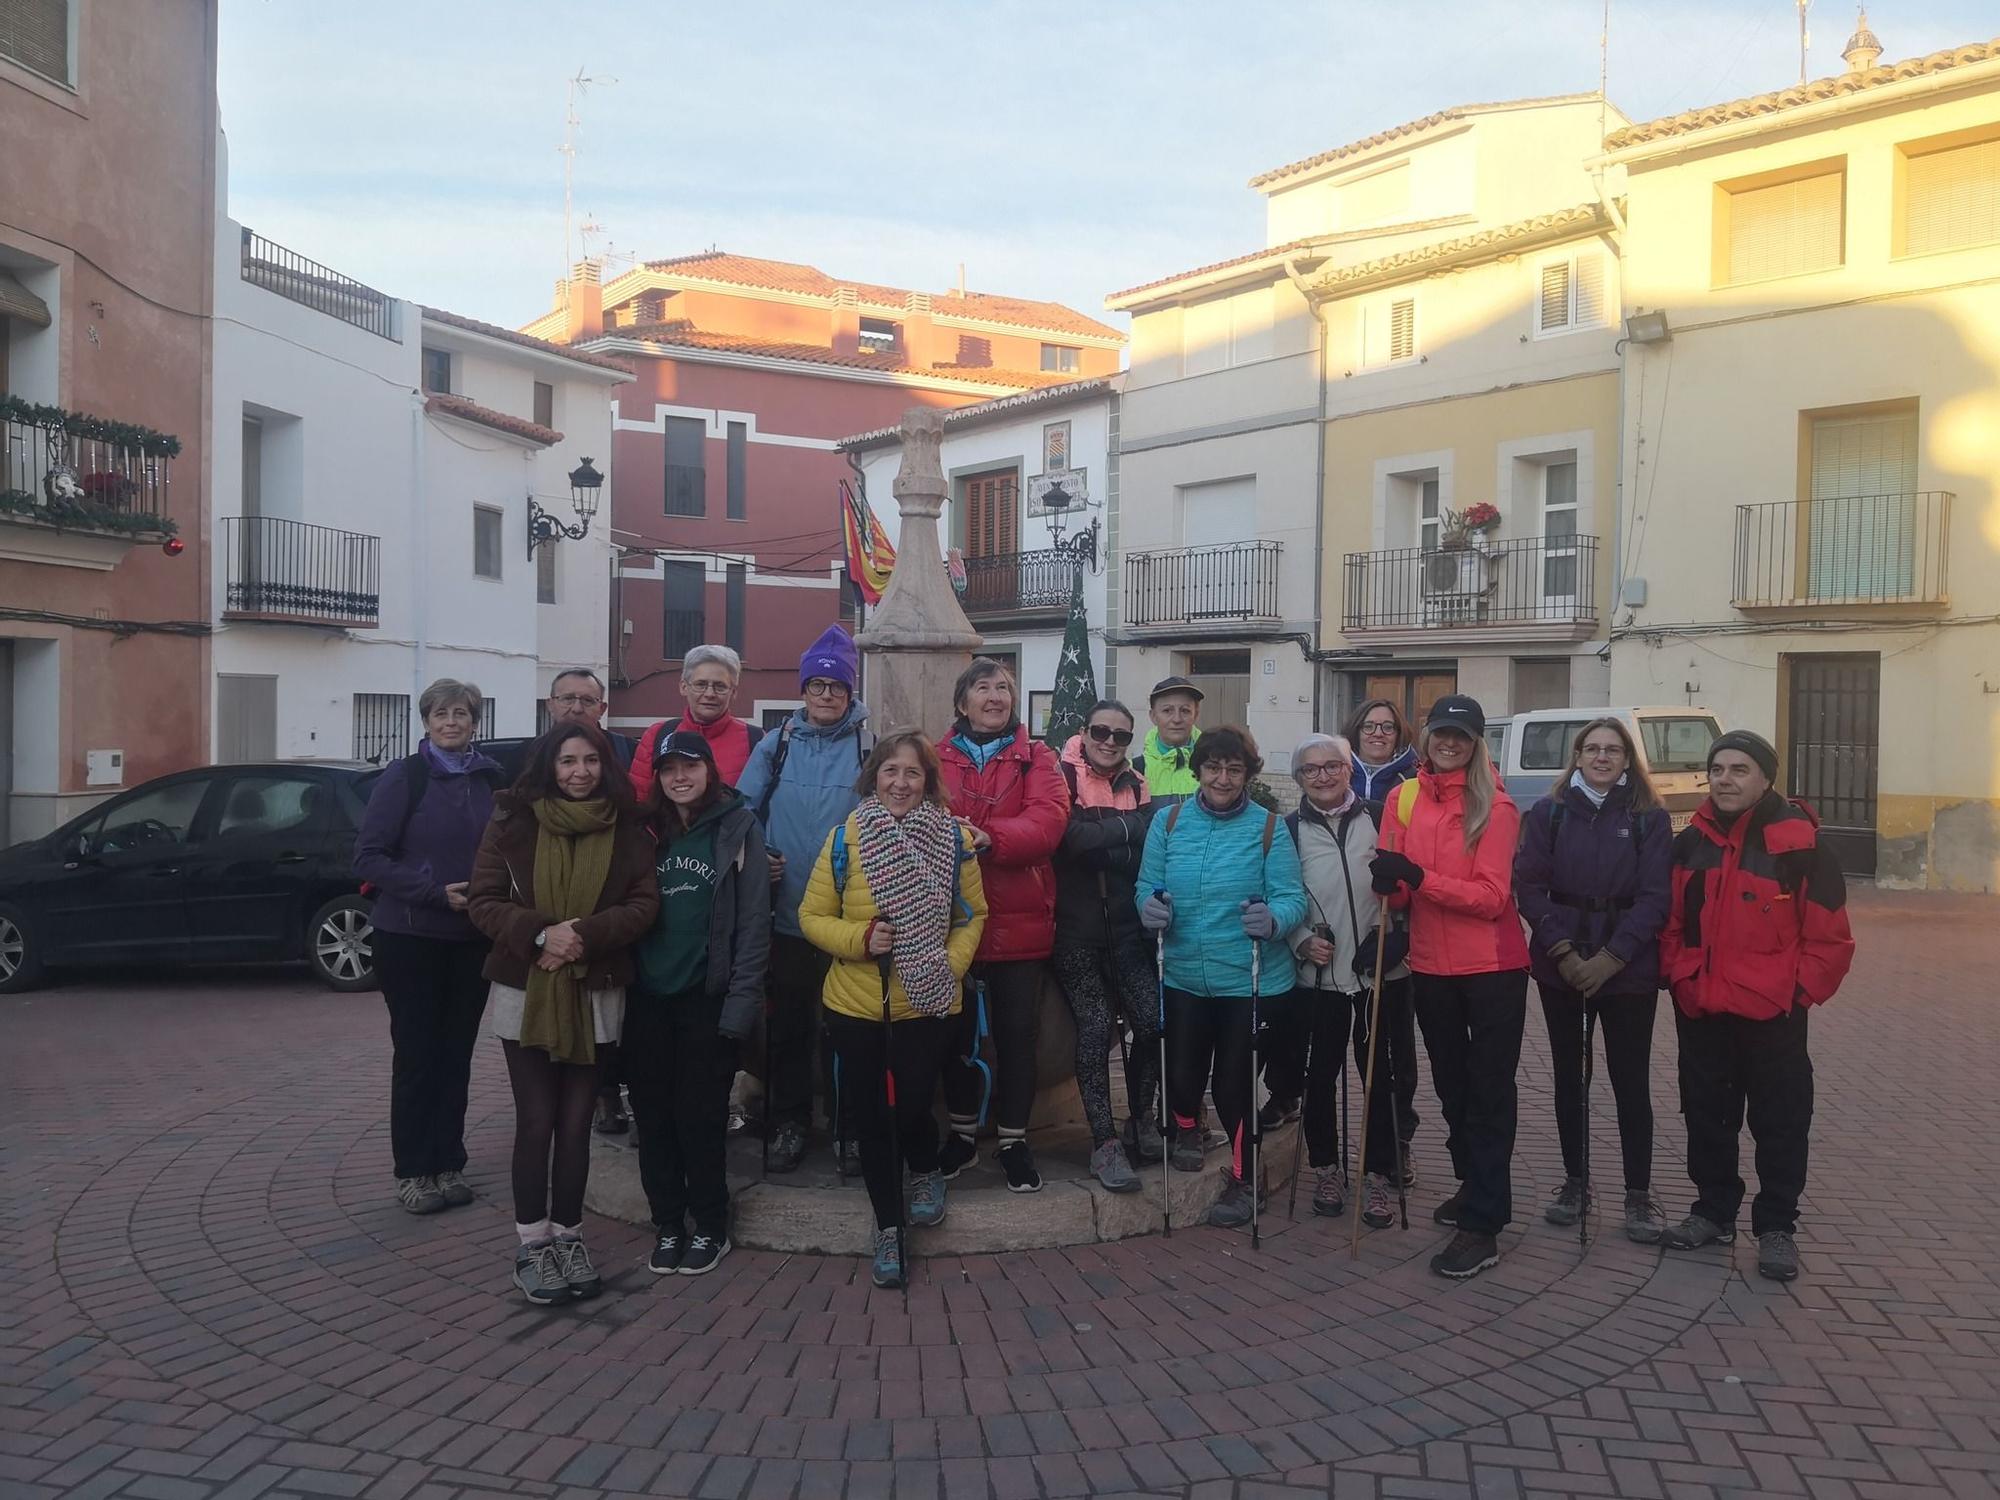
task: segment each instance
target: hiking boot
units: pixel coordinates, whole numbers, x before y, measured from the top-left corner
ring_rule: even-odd
[[[517,1249],[512,1280],[528,1301],[536,1305],[554,1305],[572,1300],[572,1290],[562,1274],[554,1240],[550,1238],[531,1245],[522,1245]]]
[[[1106,1141],[1094,1149],[1090,1158],[1090,1169],[1104,1188],[1113,1193],[1130,1193],[1139,1191],[1142,1183],[1127,1158],[1124,1146],[1117,1139]]]
[[[604,1135],[623,1135],[629,1130],[630,1120],[623,1103],[622,1090],[613,1089],[598,1093],[593,1122],[594,1132]]]
[[[1433,1222],[1440,1226],[1456,1228],[1463,1203],[1464,1189],[1460,1187],[1433,1211]]]
[[[1273,1095],[1258,1112],[1258,1123],[1260,1130],[1273,1131],[1281,1125],[1299,1119],[1300,1103],[1298,1099],[1283,1100]]]
[[[1711,1244],[1732,1245],[1735,1238],[1734,1226],[1721,1226],[1696,1213],[1690,1213],[1681,1223],[1665,1229],[1658,1241],[1667,1248],[1677,1250],[1692,1250]]]
[[[786,1121],[775,1128],[768,1147],[769,1171],[787,1174],[799,1168],[807,1149],[807,1139],[804,1129],[794,1122]]]
[[[1168,1159],[1173,1170],[1186,1173],[1195,1173],[1202,1170],[1205,1154],[1202,1148],[1199,1132],[1194,1130],[1177,1130],[1174,1135]]]
[[[939,1153],[939,1171],[946,1180],[953,1180],[965,1169],[976,1164],[978,1160],[978,1149],[972,1137],[950,1131]],[[857,1166],[858,1171],[858,1150],[857,1146]]]
[[[1799,1273],[1799,1257],[1794,1235],[1786,1231],[1770,1231],[1758,1235],[1757,1267],[1760,1275],[1768,1279],[1783,1282],[1793,1281]]]
[[[947,1208],[947,1195],[944,1178],[939,1171],[912,1175],[909,1205],[909,1223],[914,1227],[933,1227],[943,1222]]]
[[[1500,1258],[1496,1236],[1461,1229],[1454,1236],[1445,1249],[1431,1259],[1429,1268],[1436,1274],[1453,1279],[1467,1279],[1496,1264]]]
[[[697,1232],[691,1238],[686,1252],[677,1268],[679,1275],[699,1276],[711,1271],[733,1246],[726,1233],[708,1234]]]
[[[1253,1214],[1253,1202],[1249,1183],[1243,1178],[1228,1173],[1222,1193],[1208,1211],[1205,1221],[1209,1226],[1225,1228],[1239,1227],[1250,1222]]]
[[[597,1296],[603,1289],[602,1277],[594,1266],[580,1235],[559,1234],[554,1239],[553,1246],[558,1270],[575,1298],[585,1299]]]
[[[1394,1221],[1392,1198],[1392,1186],[1387,1176],[1369,1172],[1364,1178],[1364,1200],[1361,1218],[1363,1223],[1372,1228],[1388,1228]]]
[[[1553,1225],[1568,1226],[1576,1224],[1584,1211],[1589,1196],[1583,1178],[1568,1176],[1544,1211],[1545,1221]]]
[[[904,1286],[904,1272],[899,1233],[894,1227],[876,1230],[872,1275],[873,1284],[878,1288],[893,1289]]]
[[[1201,1139],[1204,1153],[1229,1147],[1231,1143],[1229,1133],[1218,1126],[1209,1126],[1202,1130]]]
[[[1004,1143],[997,1152],[997,1160],[1004,1169],[1009,1191],[1016,1193],[1036,1193],[1042,1189],[1043,1181],[1036,1167],[1031,1150],[1026,1140],[1017,1138]]]
[[[1663,1216],[1658,1206],[1650,1198],[1649,1192],[1628,1190],[1624,1202],[1624,1230],[1629,1240],[1641,1244],[1655,1244],[1661,1239],[1664,1226]]]
[[[654,1247],[648,1259],[648,1270],[657,1275],[673,1274],[678,1270],[687,1251],[687,1237],[681,1230],[668,1230],[659,1232]]]
[[[434,1177],[424,1176],[397,1179],[397,1200],[404,1210],[415,1215],[427,1215],[443,1211],[448,1204]]]
[[[1416,1186],[1418,1178],[1411,1153],[1410,1142],[1404,1141],[1399,1144],[1398,1161],[1402,1176],[1402,1185],[1405,1191]]]
[[[839,1172],[844,1176],[858,1177],[862,1170],[860,1145],[856,1140],[847,1139],[835,1141],[836,1166]]]
[[[1132,1117],[1128,1120],[1125,1133],[1125,1143],[1129,1153],[1143,1164],[1156,1164],[1163,1160],[1166,1150],[1157,1119],[1150,1115]]]
[[[1338,1217],[1345,1211],[1346,1175],[1343,1165],[1335,1164],[1318,1168],[1316,1181],[1311,1204],[1312,1211],[1316,1216]]]
[[[447,1206],[465,1206],[475,1201],[475,1195],[460,1171],[447,1171],[437,1174],[434,1180],[436,1188],[442,1195]]]

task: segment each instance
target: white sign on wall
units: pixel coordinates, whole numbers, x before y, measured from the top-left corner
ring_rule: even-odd
[[[1027,491],[1027,515],[1032,516],[1048,515],[1053,511],[1081,512],[1087,499],[1087,474],[1083,469],[1060,469],[1029,477]],[[1059,486],[1068,503],[1051,507],[1046,500],[1049,491]]]

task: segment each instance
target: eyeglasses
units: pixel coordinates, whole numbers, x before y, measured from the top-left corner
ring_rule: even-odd
[[[1227,778],[1241,778],[1247,774],[1247,767],[1243,762],[1215,760],[1204,763],[1204,769],[1212,771],[1219,776]]]
[[[1094,724],[1087,727],[1086,732],[1091,740],[1098,743],[1108,743],[1121,747],[1128,746],[1135,736],[1131,729],[1119,729],[1103,724]]]
[[[588,708],[597,706],[605,701],[597,697],[577,694],[565,694],[552,697],[551,702],[568,708]]]
[[[1619,745],[1609,746],[1584,746],[1580,753],[1583,758],[1623,758],[1626,753],[1623,747]]]
[[[805,683],[803,691],[808,697],[831,697],[848,691],[846,684],[831,679],[821,678],[812,678]]]
[[[683,683],[683,692],[691,696],[714,697],[726,696],[733,691],[733,684],[699,681]]]
[[[1378,736],[1393,736],[1397,730],[1394,721],[1365,721],[1361,726],[1361,733],[1365,735]]]
[[[1329,779],[1346,768],[1339,762],[1301,764],[1298,769],[1301,776],[1309,780],[1320,780]]]

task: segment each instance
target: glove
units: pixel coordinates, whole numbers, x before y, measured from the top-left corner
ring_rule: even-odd
[[[1592,997],[1625,966],[1626,962],[1607,950],[1600,950],[1590,958],[1576,963],[1576,977],[1573,984],[1587,999]]]
[[[1391,926],[1383,945],[1384,969],[1385,976],[1401,966],[1407,959],[1410,945],[1408,930]],[[1377,932],[1373,928],[1364,938],[1352,964],[1353,971],[1358,978],[1368,980],[1373,978],[1375,971]]]
[[[1384,850],[1377,853],[1370,862],[1372,890],[1379,895],[1394,895],[1399,885],[1406,886],[1412,893],[1419,888],[1424,878],[1425,871],[1404,855],[1395,851]]]
[[[1147,897],[1138,910],[1142,927],[1155,933],[1165,931],[1173,922],[1173,903],[1170,894],[1164,891],[1157,891]]]
[[[1575,950],[1573,943],[1564,940],[1550,948],[1549,956],[1555,963],[1564,984],[1571,989],[1580,989],[1584,962]]]
[[[1245,900],[1240,905],[1240,917],[1243,933],[1254,940],[1269,940],[1275,935],[1277,924],[1271,910],[1264,902]]]

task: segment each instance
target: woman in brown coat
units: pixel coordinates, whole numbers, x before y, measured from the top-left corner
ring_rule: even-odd
[[[491,983],[493,1030],[502,1041],[517,1111],[512,1177],[518,1238],[514,1280],[530,1302],[547,1305],[596,1295],[603,1286],[580,1236],[591,1121],[602,1049],[616,1045],[622,1028],[625,990],[635,971],[629,945],[650,928],[660,904],[651,843],[605,734],[591,723],[562,724],[533,745],[528,765],[512,789],[501,792],[474,863],[468,892],[470,921],[494,943],[482,972]]]

